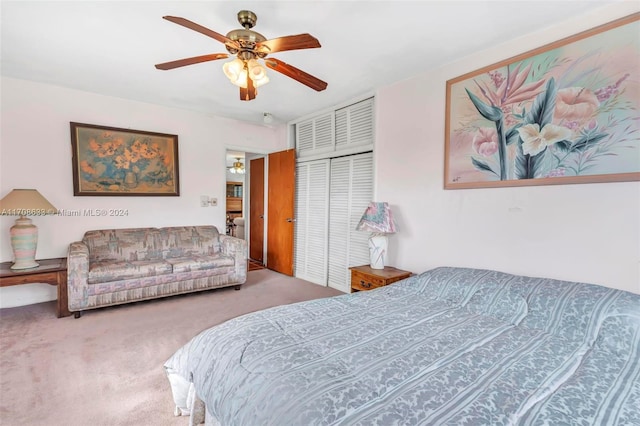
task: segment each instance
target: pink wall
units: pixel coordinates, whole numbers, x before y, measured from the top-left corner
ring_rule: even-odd
[[[376,148],[375,152],[376,200],[390,202],[399,223],[400,232],[390,238],[390,264],[416,272],[443,265],[475,267],[501,270],[512,273],[589,282],[640,293],[640,182],[462,190],[443,190],[444,158],[445,86],[447,80],[523,52],[637,11],[639,3],[627,2],[614,5],[580,19],[569,20],[566,24],[513,40],[491,49],[379,90],[376,97]]]
[[[15,188],[35,188],[59,209],[127,209],[128,215],[124,217],[71,217],[49,216],[31,218],[39,229],[38,258],[65,256],[70,242],[81,238],[85,231],[93,229],[194,224],[214,224],[224,231],[225,221],[224,201],[226,194],[226,148],[243,149],[254,152],[266,152],[287,149],[284,129],[267,127],[185,111],[9,78],[2,78],[0,149],[0,198]],[[73,197],[69,121],[176,134],[179,140],[180,197]],[[54,289],[47,285],[36,284],[1,288],[0,308],[56,298]],[[0,261],[13,260],[8,236],[15,217],[0,216]],[[200,194],[218,198],[219,206],[204,208],[199,207]]]

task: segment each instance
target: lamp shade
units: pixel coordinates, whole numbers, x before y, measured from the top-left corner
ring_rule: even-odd
[[[387,202],[370,202],[356,227],[356,230],[361,231],[366,231],[376,233],[382,233],[387,234],[396,232],[396,226],[392,212]]]
[[[31,223],[31,219],[24,216],[39,216],[57,213],[57,209],[35,189],[14,189],[0,201],[0,214],[7,215],[20,216],[15,223],[10,229],[11,243],[14,254],[14,263],[10,269],[27,269],[37,267],[38,263],[34,260],[37,247],[38,234],[37,227]]]
[[[38,216],[57,213],[57,209],[35,189],[14,189],[0,201],[0,214],[4,215],[23,216]]]

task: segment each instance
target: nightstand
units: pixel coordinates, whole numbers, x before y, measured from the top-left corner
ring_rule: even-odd
[[[57,286],[57,302],[56,313],[58,318],[71,315],[68,309],[67,297],[67,257],[60,258],[37,260],[39,266],[27,269],[11,269],[12,262],[6,262],[0,263],[0,287],[37,283],[46,283],[52,285]]]
[[[368,265],[350,267],[351,273],[351,288],[352,292],[371,290],[375,288],[382,287],[400,280],[407,278],[413,274],[411,272],[398,269],[393,267],[387,266],[383,269],[373,269]]]

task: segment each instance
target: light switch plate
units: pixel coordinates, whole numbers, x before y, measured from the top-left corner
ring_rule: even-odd
[[[217,206],[218,202],[217,198],[211,198],[209,201],[211,206]]]
[[[203,207],[208,207],[209,203],[209,197],[205,195],[202,195],[200,198],[200,206]]]

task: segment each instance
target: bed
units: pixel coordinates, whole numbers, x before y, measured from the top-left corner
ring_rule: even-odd
[[[375,290],[281,306],[241,316],[201,332],[164,363],[176,406],[176,414],[190,414],[192,424],[240,425],[640,425],[640,295],[596,285],[514,275],[488,270],[440,267]]]

